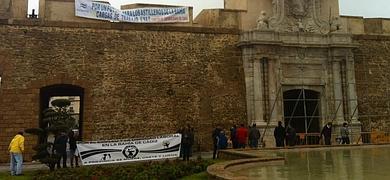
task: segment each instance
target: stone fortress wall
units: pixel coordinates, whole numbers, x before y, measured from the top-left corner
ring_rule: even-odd
[[[0,74],[1,78],[0,91],[0,143],[1,150],[0,161],[7,161],[8,157],[6,151],[10,139],[20,129],[38,126],[40,113],[40,88],[58,84],[68,84],[84,88],[83,140],[90,140],[124,138],[146,136],[176,132],[179,127],[188,123],[195,127],[196,135],[196,149],[205,150],[211,148],[211,130],[220,123],[226,129],[236,123],[248,123],[244,68],[241,49],[237,46],[242,32],[254,29],[262,6],[272,12],[272,0],[225,0],[225,9],[214,9],[204,10],[190,23],[145,25],[141,24],[111,23],[74,17],[74,0],[40,0],[39,19],[26,19],[27,0],[0,0]],[[356,85],[360,118],[365,130],[385,130],[388,126],[390,77],[387,71],[390,59],[390,19],[340,16],[342,31],[353,35],[353,41],[360,44],[354,50]],[[31,159],[33,145],[38,141],[32,137],[26,136],[27,160]],[[333,0],[325,7],[336,7],[331,13],[338,16],[338,7]],[[144,5],[129,5],[121,8],[139,7]]]
[[[245,90],[240,50],[236,46],[239,36],[239,29],[227,28],[215,28],[169,25],[137,25],[121,23],[92,22],[65,18],[61,20],[56,16],[46,16],[47,19],[29,19],[18,17],[0,18],[0,61],[1,86],[0,91],[0,128],[1,150],[0,161],[7,161],[8,157],[7,149],[10,139],[21,129],[39,126],[40,108],[40,89],[51,85],[66,84],[84,88],[84,103],[82,133],[83,140],[95,140],[142,137],[171,133],[188,124],[195,128],[196,136],[194,150],[205,150],[211,147],[211,133],[214,127],[220,124],[227,128],[236,123],[245,123]],[[31,161],[32,147],[38,142],[30,135],[26,135],[26,159]],[[63,6],[71,1],[46,1]]]

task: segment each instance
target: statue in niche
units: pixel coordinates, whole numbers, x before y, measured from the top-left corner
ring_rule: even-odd
[[[305,32],[305,27],[302,22],[302,19],[298,19],[297,23],[298,31],[301,32]]]
[[[267,15],[266,11],[261,11],[260,15],[257,20],[257,28],[255,29],[260,30],[265,30],[269,29],[269,24]]]
[[[277,4],[278,6],[277,2],[278,4],[277,0],[272,0],[273,13],[276,13],[277,11]]]

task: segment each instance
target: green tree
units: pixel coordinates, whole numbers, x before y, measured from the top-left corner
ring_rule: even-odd
[[[41,128],[34,128],[26,129],[26,132],[32,134],[37,135],[41,142],[33,148],[37,153],[32,157],[34,160],[38,160],[42,163],[47,165],[51,169],[49,170],[54,170],[55,165],[60,156],[55,154],[53,149],[55,145],[51,142],[48,142],[49,135],[57,136],[59,133],[63,132],[67,133],[73,129],[76,124],[76,120],[71,116],[71,112],[69,111],[70,101],[67,99],[56,99],[51,102],[52,107],[45,109],[42,113]]]

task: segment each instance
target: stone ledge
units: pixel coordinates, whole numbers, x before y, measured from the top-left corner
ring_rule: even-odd
[[[321,48],[336,47],[351,48],[358,47],[358,44],[354,43],[350,34],[337,33],[325,34],[303,33],[298,33],[294,32],[290,33],[273,31],[261,31],[256,30],[252,31],[248,31],[241,33],[240,40],[237,46],[267,45],[272,45],[290,47],[309,47],[317,48],[315,47]]]
[[[284,158],[252,158],[248,159],[243,159],[230,161],[219,163],[214,164],[210,166],[207,168],[207,172],[209,176],[209,179],[230,179],[241,180],[248,179],[248,177],[242,176],[236,176],[231,172],[227,170],[227,168],[238,165],[250,163],[257,163],[262,162],[277,161],[284,160]]]
[[[47,27],[73,28],[83,28],[100,29],[117,30],[121,30],[123,31],[128,30],[151,31],[163,31],[186,32],[193,33],[216,34],[233,34],[240,35],[240,30],[233,28],[218,28],[214,27],[212,28],[208,27],[190,26],[185,26],[163,25],[136,24],[126,23],[111,23],[107,22],[95,23],[68,22],[58,21],[47,21],[25,20],[13,20],[10,22],[7,20],[0,20],[0,25],[28,26]]]
[[[260,158],[260,157],[255,155],[246,153],[247,150],[253,150],[251,149],[234,149],[234,151],[228,150],[222,150],[218,151],[218,158],[221,159],[233,160],[247,158]]]
[[[364,34],[366,35],[353,35],[352,38],[354,40],[372,40],[381,41],[388,40],[386,41],[390,40],[390,35],[370,35]]]

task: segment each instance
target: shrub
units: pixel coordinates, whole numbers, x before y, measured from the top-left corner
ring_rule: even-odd
[[[165,180],[178,179],[182,177],[201,172],[206,170],[208,166],[214,162],[210,160],[197,160],[186,162],[181,161],[177,160],[167,160],[165,161],[156,161],[139,163],[116,165],[87,166],[71,169],[70,168],[60,169],[51,172],[49,171],[39,171],[34,175],[33,179],[40,180],[50,180],[67,179],[71,180],[75,179],[112,180],[128,180],[126,179],[142,180],[146,179],[151,180]]]
[[[46,164],[50,169],[50,170],[54,170],[54,167],[60,157],[59,155],[54,153],[54,144],[46,141],[49,134],[53,134],[57,135],[61,132],[69,132],[75,125],[75,119],[71,116],[71,112],[67,109],[71,102],[66,99],[56,99],[51,102],[53,107],[51,107],[43,111],[43,116],[41,120],[42,126],[41,128],[30,128],[25,130],[25,132],[30,134],[37,135],[41,142],[33,148],[37,153],[32,157],[34,161],[35,160],[39,160],[42,164]]]

